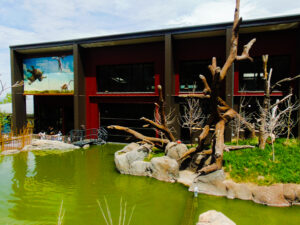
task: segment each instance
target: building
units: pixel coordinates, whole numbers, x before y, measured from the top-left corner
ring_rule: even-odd
[[[225,62],[230,46],[232,22],[206,25],[159,30],[124,34],[45,43],[11,46],[11,62],[12,82],[25,79],[25,86],[13,89],[12,93],[13,105],[13,124],[20,128],[24,125],[26,115],[25,94],[34,94],[34,105],[35,123],[37,131],[46,128],[51,125],[56,127],[65,133],[74,128],[79,129],[83,124],[87,128],[95,128],[112,124],[118,124],[141,129],[142,125],[138,119],[142,116],[153,118],[155,108],[154,103],[158,96],[157,85],[162,84],[167,110],[172,107],[179,115],[181,99],[177,97],[180,93],[191,92],[194,86],[197,92],[201,90],[201,84],[198,78],[200,73],[210,78],[207,67],[212,57],[216,57],[219,65]],[[262,68],[261,59],[262,54],[270,54],[269,64],[273,69],[273,82],[285,76],[300,74],[300,15],[243,21],[240,28],[239,49],[255,36],[257,40],[251,50],[251,56],[255,59],[253,63],[247,61],[235,63],[228,73],[222,89],[223,96],[229,105],[237,107],[239,100],[239,96],[263,96],[261,77]],[[39,90],[33,88],[45,82],[53,88],[49,91],[45,85]],[[294,82],[294,91],[299,95],[299,82]],[[277,90],[273,95],[280,96],[285,94]],[[177,135],[184,131],[177,125]],[[226,132],[227,139],[231,136],[231,132]],[[44,67],[42,71],[37,69],[40,66]],[[298,127],[298,134],[300,134],[300,125]],[[146,133],[152,132],[144,128]],[[119,136],[114,136],[117,141]]]

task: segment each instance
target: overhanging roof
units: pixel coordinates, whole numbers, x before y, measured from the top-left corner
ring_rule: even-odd
[[[50,42],[39,43],[20,45],[10,46],[11,49],[24,54],[28,54],[46,52],[69,51],[73,50],[73,44],[78,44],[85,48],[107,46],[130,44],[164,41],[164,35],[171,34],[176,39],[194,38],[199,37],[220,36],[225,35],[225,29],[232,27],[232,22],[227,22],[225,23],[221,23],[196,26],[173,28],[157,30],[138,32],[103,36],[70,40]],[[291,16],[285,16],[251,20],[243,21],[240,27],[240,33],[248,33],[269,31],[289,29],[294,29],[299,27],[300,19],[300,15],[293,15]]]

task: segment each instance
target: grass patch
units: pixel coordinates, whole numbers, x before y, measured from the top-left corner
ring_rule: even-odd
[[[147,157],[145,157],[144,161],[149,162],[150,162],[152,158],[156,157],[160,157],[165,156],[165,152],[162,150],[155,147],[153,148],[151,153],[149,153]]]
[[[275,183],[300,183],[300,141],[295,139],[290,140],[287,144],[286,139],[277,139],[274,144],[275,150],[275,162],[272,161],[272,149],[271,145],[266,145],[266,149],[262,150],[258,148],[241,150],[229,152],[224,152],[224,170],[229,173],[230,177],[237,182],[252,182],[261,185],[269,185]],[[258,141],[255,139],[253,140],[247,140],[239,141],[240,145],[244,144],[257,145]],[[225,143],[228,144],[235,144],[233,143]]]

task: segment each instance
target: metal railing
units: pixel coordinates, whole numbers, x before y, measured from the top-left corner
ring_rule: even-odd
[[[86,140],[95,140],[98,142],[105,142],[107,139],[108,134],[106,130],[103,128],[98,128],[100,129],[94,128],[93,129],[71,130],[70,133],[70,141],[72,142],[76,142]]]

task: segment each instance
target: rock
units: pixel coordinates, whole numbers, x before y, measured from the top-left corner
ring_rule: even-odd
[[[83,146],[83,149],[87,149],[91,146],[88,144],[87,144]]]
[[[163,157],[156,157],[151,159],[151,164],[153,169],[153,173],[152,176],[159,180],[170,182],[175,182],[179,176],[179,166],[176,160],[170,158],[166,156],[161,156]]]
[[[129,144],[124,147],[121,151],[123,151],[125,153],[133,150],[134,149],[138,148],[140,145],[134,142],[133,142]]]
[[[206,212],[201,214],[199,217],[199,220],[197,224],[195,225],[236,225],[236,224],[222,213],[214,210],[210,210]]]
[[[117,170],[122,174],[129,174],[129,172],[130,166],[128,161],[127,158],[126,154],[123,153],[122,150],[120,151],[115,152],[115,155],[114,160]]]
[[[188,151],[188,149],[186,145],[181,143],[180,144],[175,142],[171,142],[167,144],[166,149],[166,156],[167,156],[173,159],[177,160],[182,157],[184,153]]]
[[[22,149],[23,151],[38,150],[61,150],[78,149],[79,147],[74,145],[65,143],[63,142],[51,140],[43,140],[33,139],[31,145],[27,145]]]
[[[230,180],[225,180],[223,183],[225,184],[227,192],[227,198],[232,199],[236,198],[238,199],[247,200],[251,200],[252,198],[252,192],[250,187],[249,184],[239,183],[235,183],[234,181]]]
[[[132,163],[130,169],[130,174],[140,176],[152,176],[153,169],[151,164],[150,162],[140,161],[136,161]]]
[[[178,177],[177,182],[181,183],[186,186],[191,186],[194,180],[197,175],[197,173],[196,175],[193,171],[187,170],[183,170],[179,171],[179,179]]]
[[[150,150],[150,146],[148,145],[143,145],[141,146],[137,144],[135,145],[130,144],[130,145],[125,146],[122,150],[115,152],[115,156],[114,159],[117,169],[123,174],[127,174],[138,175],[131,173],[134,171],[130,170],[130,169],[134,161],[143,161],[145,157],[149,155]]]
[[[288,201],[284,198],[283,189],[283,184],[273,184],[275,185],[267,186],[256,186],[252,189],[253,201],[257,203],[264,204],[270,206],[274,206],[281,207],[288,206],[290,205]]]
[[[1,155],[12,155],[17,154],[21,152],[20,150],[14,149],[15,150],[9,150],[3,151],[2,150]]]
[[[296,191],[297,185],[293,184],[283,184],[283,194],[285,199],[287,199],[287,200],[292,202],[296,200]]]
[[[226,186],[223,182],[225,179],[225,174],[223,170],[218,170],[214,172],[206,175],[196,177],[193,182],[189,189],[191,191],[195,190],[195,187],[198,187],[198,192],[201,193],[209,194],[219,196],[226,196],[227,194]]]

